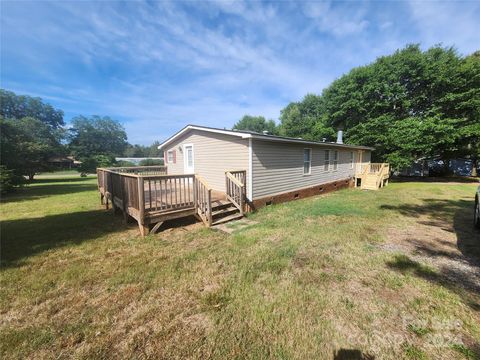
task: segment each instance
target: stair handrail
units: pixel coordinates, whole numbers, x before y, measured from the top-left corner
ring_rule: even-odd
[[[246,185],[236,178],[230,171],[225,171],[225,183],[227,199],[231,201],[235,207],[239,210],[241,215],[243,215],[246,195]]]
[[[364,171],[362,175],[367,175],[370,171],[370,165],[372,164],[368,163],[364,165],[366,166],[365,167]]]
[[[212,207],[211,194],[212,190],[205,179],[199,175],[195,173],[194,180],[194,201],[195,211],[200,217],[205,224],[209,227],[212,225]]]
[[[376,187],[379,188],[380,188],[381,184],[383,181],[383,174],[385,167],[385,163],[382,163],[380,167],[376,181]]]

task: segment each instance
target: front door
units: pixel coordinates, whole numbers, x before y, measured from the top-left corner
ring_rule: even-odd
[[[194,154],[193,145],[191,144],[185,144],[184,147],[184,174],[193,174],[194,172]]]

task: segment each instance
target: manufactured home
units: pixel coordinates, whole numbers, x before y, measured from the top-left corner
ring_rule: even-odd
[[[356,186],[366,189],[377,189],[387,184],[389,171],[388,164],[372,164],[370,160],[373,149],[369,147],[343,144],[341,131],[336,142],[313,141],[240,130],[229,130],[192,125],[188,125],[162,143],[159,147],[164,153],[165,167],[155,167],[108,169],[99,169],[99,187],[108,207],[108,201],[139,221],[141,232],[146,233],[153,226],[155,231],[162,221],[180,216],[195,215],[209,226],[240,217],[247,211],[267,205],[324,193],[337,189]],[[107,187],[113,188],[112,177],[117,178],[116,201]],[[126,196],[131,197],[138,206],[128,207]]]

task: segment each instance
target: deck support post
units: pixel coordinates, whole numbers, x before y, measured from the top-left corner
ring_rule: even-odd
[[[144,237],[148,235],[149,233],[149,226],[144,224],[141,224],[140,222],[138,223],[139,227],[141,236]]]

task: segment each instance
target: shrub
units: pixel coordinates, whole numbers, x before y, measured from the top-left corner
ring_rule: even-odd
[[[114,165],[115,161],[114,157],[109,156],[105,155],[97,155],[90,157],[81,159],[82,163],[78,168],[78,171],[85,174],[88,173],[96,173],[96,169],[100,167],[110,167]]]
[[[0,168],[0,190],[1,194],[4,194],[12,191],[15,187],[20,186],[24,183],[25,179],[21,176],[15,174],[13,170],[7,169],[5,166],[1,165]]]
[[[145,160],[141,160],[139,164],[141,166],[163,166],[164,164],[163,160],[159,159],[143,159]]]
[[[112,166],[117,167],[133,167],[136,165],[133,162],[122,160],[118,161]]]

